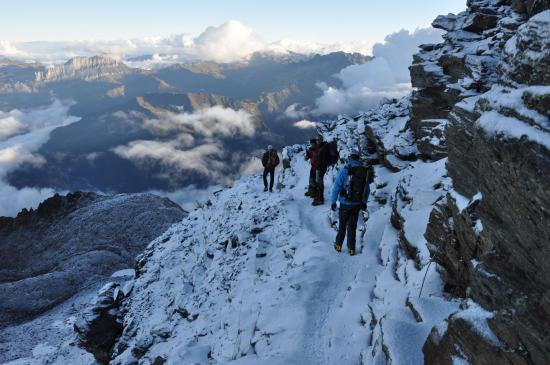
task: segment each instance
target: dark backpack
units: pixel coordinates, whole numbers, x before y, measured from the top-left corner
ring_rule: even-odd
[[[329,166],[333,165],[337,163],[339,159],[339,155],[337,143],[336,141],[332,141],[332,142],[327,143],[325,147],[326,151],[326,165]]]
[[[364,195],[368,195],[369,193],[368,177],[369,173],[367,168],[363,166],[348,166],[348,185],[341,193],[346,199],[355,202],[359,203],[363,202]]]

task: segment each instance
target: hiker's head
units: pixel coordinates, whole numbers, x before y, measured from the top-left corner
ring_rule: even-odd
[[[267,149],[269,150],[273,150],[273,146],[272,145],[268,145]]]
[[[317,140],[315,139],[310,139],[310,144],[313,146],[317,144]]]
[[[323,142],[323,137],[322,135],[318,135],[317,139],[317,143],[319,143]]]
[[[352,152],[351,150],[350,156],[349,154],[348,160],[352,161],[353,160],[359,160],[360,158],[360,156],[359,151],[355,150],[353,150]]]

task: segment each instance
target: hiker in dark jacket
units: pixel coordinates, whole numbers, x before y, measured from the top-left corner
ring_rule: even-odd
[[[339,173],[334,184],[331,197],[331,209],[335,212],[337,198],[340,202],[339,215],[339,226],[337,235],[334,243],[334,247],[337,252],[341,251],[342,245],[347,232],[347,241],[348,251],[351,256],[355,255],[356,235],[357,222],[360,210],[365,210],[369,194],[368,175],[368,169],[359,162],[359,153],[355,151],[349,156],[349,160],[346,165]]]
[[[324,205],[324,176],[326,173],[328,166],[328,156],[329,152],[326,147],[327,143],[323,141],[322,135],[317,138],[317,154],[315,184],[315,196],[312,205]]]
[[[313,198],[315,197],[316,174],[317,158],[317,139],[310,139],[310,146],[306,153],[305,158],[306,161],[310,161],[310,166],[309,182],[308,191],[304,194]]]
[[[269,145],[262,158],[262,164],[264,168],[263,178],[264,186],[264,191],[268,191],[268,187],[267,176],[269,173],[270,177],[269,190],[271,193],[273,188],[274,182],[274,174],[276,166],[278,165],[280,161],[278,155],[277,151],[272,147],[274,146]]]

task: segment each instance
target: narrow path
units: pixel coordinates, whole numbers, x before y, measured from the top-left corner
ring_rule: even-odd
[[[358,364],[361,352],[367,347],[368,329],[361,324],[361,313],[368,309],[368,301],[373,288],[375,275],[382,269],[376,261],[378,241],[373,241],[368,232],[364,239],[364,247],[361,253],[354,257],[349,256],[345,247],[341,254],[333,250],[333,242],[336,232],[329,224],[328,213],[329,201],[323,206],[317,207],[311,206],[311,200],[303,195],[303,186],[307,185],[307,177],[302,173],[296,187],[290,190],[293,200],[288,209],[297,210],[304,230],[319,241],[318,243],[308,242],[312,250],[316,250],[316,256],[310,261],[308,271],[316,277],[316,281],[308,283],[307,316],[302,346],[304,363],[327,364]],[[325,193],[328,197],[330,192],[328,188]],[[358,247],[360,238],[358,233]],[[372,235],[375,240],[377,235]]]

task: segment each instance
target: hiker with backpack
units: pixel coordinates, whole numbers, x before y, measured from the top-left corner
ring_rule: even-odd
[[[329,166],[331,166],[337,163],[339,159],[338,149],[336,141],[324,142],[322,136],[319,136],[317,142],[317,155],[315,187],[315,198],[312,205],[316,206],[324,204],[324,177]]]
[[[267,176],[269,173],[270,177],[269,188],[269,192],[272,192],[273,187],[274,183],[274,173],[276,167],[280,162],[277,151],[275,150],[273,146],[269,145],[262,157],[262,164],[264,168],[263,178],[264,188],[264,192],[268,192],[268,187]]]
[[[309,182],[308,191],[304,194],[311,197],[315,199],[315,193],[316,177],[317,155],[317,139],[310,139],[310,146],[305,155],[305,160],[310,162],[310,167]]]
[[[345,166],[339,173],[334,184],[331,197],[331,208],[334,212],[337,206],[336,204],[337,198],[340,202],[339,215],[339,223],[338,232],[334,243],[334,247],[337,252],[341,252],[343,242],[347,232],[347,241],[348,251],[351,257],[355,255],[356,233],[358,218],[360,210],[366,210],[366,205],[370,191],[369,186],[369,170],[359,160],[359,152],[354,151],[350,154],[348,162]]]

